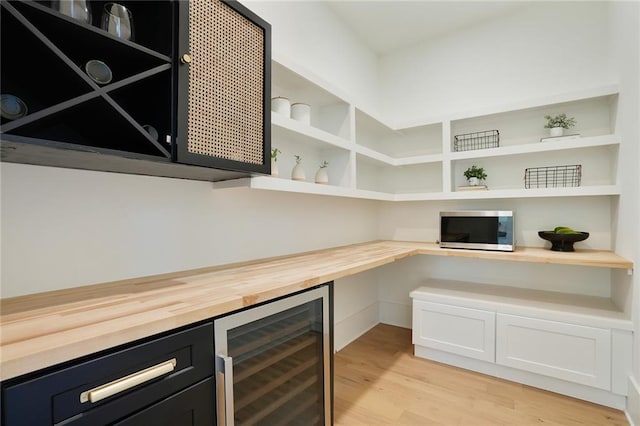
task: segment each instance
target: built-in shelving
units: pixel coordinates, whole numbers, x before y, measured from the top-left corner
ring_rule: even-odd
[[[273,61],[273,76],[274,96],[287,96],[292,102],[306,102],[312,107],[311,124],[306,124],[276,113],[272,114],[273,146],[283,152],[278,158],[279,178],[261,176],[214,184],[216,188],[248,188],[389,201],[410,201],[596,196],[616,196],[620,194],[617,178],[618,147],[622,141],[616,133],[617,85],[611,85],[524,101],[496,108],[472,112],[463,112],[434,120],[430,118],[400,125],[390,124],[354,102],[337,88],[291,61],[278,58]],[[524,170],[529,168],[578,164],[583,167],[580,186],[570,187],[525,189]],[[498,128],[500,132],[500,147],[458,152],[454,152],[453,141],[455,135]],[[546,136],[544,115],[563,112],[576,117],[578,124],[572,132],[581,135],[574,139],[540,140]],[[489,175],[485,183],[489,189],[482,191],[459,191],[458,187],[467,185],[462,172],[472,165],[484,167]],[[304,182],[288,180],[295,162],[294,155],[302,156],[307,178]],[[322,161],[329,161],[329,185],[314,185],[314,176]]]

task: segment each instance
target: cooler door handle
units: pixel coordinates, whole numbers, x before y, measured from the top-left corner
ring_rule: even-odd
[[[234,426],[233,381],[233,361],[232,357],[221,355],[216,355],[217,407],[217,412],[218,426]]]

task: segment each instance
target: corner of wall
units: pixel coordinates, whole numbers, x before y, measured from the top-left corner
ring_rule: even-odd
[[[629,380],[626,413],[627,418],[631,426],[640,426],[640,386],[634,377],[630,377]]]

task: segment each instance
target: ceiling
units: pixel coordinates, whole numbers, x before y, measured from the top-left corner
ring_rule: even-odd
[[[430,39],[439,37],[447,33],[470,26],[508,14],[529,4],[527,1],[462,1],[453,0],[443,1],[419,0],[408,1],[398,0],[330,0],[325,3],[331,11],[342,21],[370,48],[378,54],[383,54]]]

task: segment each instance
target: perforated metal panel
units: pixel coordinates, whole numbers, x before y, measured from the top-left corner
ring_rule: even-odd
[[[189,68],[188,124],[188,152],[254,164],[264,164],[264,157],[264,33],[262,29],[219,0],[191,0],[189,7],[189,49],[192,59]]]

